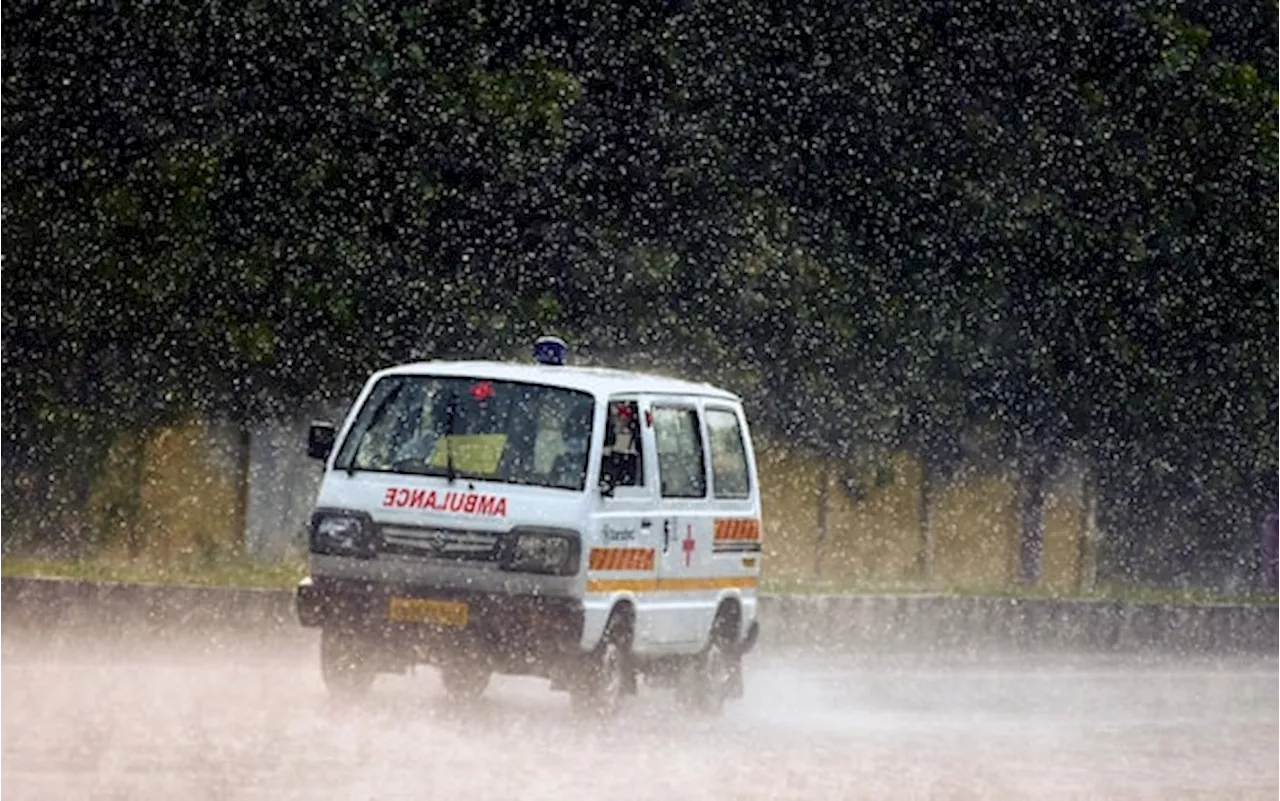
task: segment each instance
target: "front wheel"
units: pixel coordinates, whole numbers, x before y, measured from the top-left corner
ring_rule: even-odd
[[[366,694],[374,681],[375,673],[368,654],[359,637],[355,633],[332,627],[324,627],[321,632],[320,655],[322,679],[331,693],[346,697],[357,697]]]
[[[599,645],[587,658],[575,687],[571,690],[571,701],[576,713],[604,718],[611,717],[618,712],[628,685],[632,680],[629,647],[630,641],[629,632],[625,623],[621,618],[615,616],[610,618]]]

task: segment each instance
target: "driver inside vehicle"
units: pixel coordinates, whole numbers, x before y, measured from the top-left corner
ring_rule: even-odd
[[[610,488],[618,486],[643,486],[643,464],[641,458],[639,416],[636,402],[632,401],[611,403],[606,423],[604,447],[601,468],[601,483]]]
[[[435,452],[436,445],[442,436],[450,400],[447,393],[440,392],[429,406],[429,415],[424,415],[419,424],[417,433],[396,449],[394,463],[403,467],[410,465],[417,468],[425,468]]]
[[[592,408],[588,403],[566,411],[561,427],[561,453],[557,456],[553,465],[550,485],[559,487],[581,488],[585,479],[587,457],[592,421]]]

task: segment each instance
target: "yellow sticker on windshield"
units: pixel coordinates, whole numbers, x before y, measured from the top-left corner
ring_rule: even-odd
[[[428,465],[433,468],[446,469],[449,463],[450,439],[452,442],[452,458],[454,469],[461,473],[485,476],[491,476],[496,474],[507,437],[505,433],[495,434],[474,434],[443,436],[437,442]]]

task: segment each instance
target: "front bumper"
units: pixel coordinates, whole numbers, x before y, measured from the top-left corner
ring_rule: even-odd
[[[296,589],[296,609],[299,621],[305,627],[340,627],[386,643],[402,645],[423,655],[422,661],[432,662],[443,653],[463,651],[489,656],[496,664],[506,663],[536,665],[557,661],[577,653],[582,635],[584,616],[581,600],[571,597],[423,588],[418,586],[347,579],[307,578]],[[466,603],[466,625],[444,625],[390,620],[391,598]]]

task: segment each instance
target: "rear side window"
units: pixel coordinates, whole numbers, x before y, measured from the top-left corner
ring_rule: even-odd
[[[737,415],[730,411],[721,409],[707,409],[706,416],[712,464],[713,490],[715,498],[740,499],[749,497],[750,486],[745,448]]]
[[[653,422],[662,497],[701,498],[706,496],[706,476],[699,422],[696,410],[689,408],[655,407]]]

